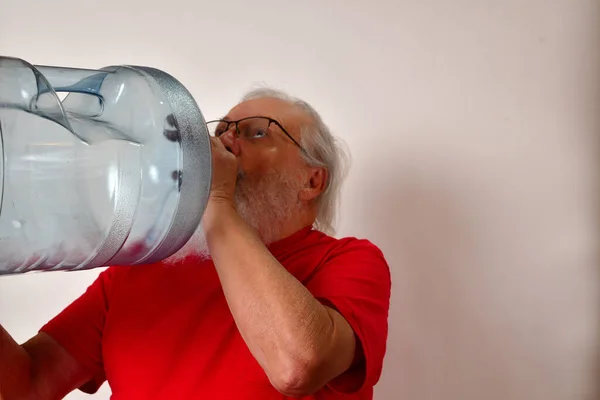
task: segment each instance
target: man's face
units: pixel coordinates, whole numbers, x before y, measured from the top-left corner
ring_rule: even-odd
[[[254,138],[238,137],[232,124],[230,131],[221,136],[222,140],[237,157],[239,170],[235,196],[236,207],[243,219],[256,230],[265,242],[276,240],[282,228],[292,214],[299,211],[301,205],[298,196],[301,189],[305,166],[300,154],[300,148],[275,124],[270,124],[267,134]],[[281,100],[266,98],[248,101],[235,106],[223,119],[230,121],[235,121],[250,117],[261,116],[268,117],[278,121],[293,139],[300,143],[300,126],[306,117],[295,107]]]
[[[230,130],[219,136],[236,156],[241,174],[248,177],[258,177],[274,169],[279,170],[302,169],[304,165],[300,154],[301,150],[275,123],[268,124],[268,134],[254,138],[245,138],[237,137],[234,125],[230,124]],[[269,98],[264,98],[244,102],[234,107],[223,119],[229,121],[235,121],[250,117],[262,116],[271,118],[279,122],[294,140],[300,143],[300,126],[307,117],[297,108],[282,100]]]
[[[302,206],[298,196],[302,188],[306,172],[306,167],[300,154],[300,148],[275,125],[271,124],[268,135],[250,139],[237,137],[233,123],[231,129],[220,136],[225,145],[237,157],[239,170],[235,194],[236,209],[245,222],[255,229],[263,241],[267,244],[278,239],[283,227],[292,215],[299,212]],[[235,106],[222,120],[235,121],[248,117],[263,116],[277,120],[296,141],[300,142],[300,125],[306,117],[293,106],[281,100],[267,98],[248,101]],[[191,253],[209,256],[201,226],[189,242],[170,260],[175,261]]]

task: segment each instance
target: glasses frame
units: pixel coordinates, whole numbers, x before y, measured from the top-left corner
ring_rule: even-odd
[[[206,125],[213,123],[227,123],[227,129],[223,133],[229,131],[231,124],[235,124],[235,131],[239,138],[240,134],[238,123],[249,119],[260,118],[265,119],[269,121],[268,128],[272,123],[279,127],[288,138],[298,147],[304,152],[305,152],[304,148],[290,135],[280,122],[272,118],[266,116],[262,116],[253,116],[247,117],[237,120],[232,121],[221,119],[213,120],[206,122]]]

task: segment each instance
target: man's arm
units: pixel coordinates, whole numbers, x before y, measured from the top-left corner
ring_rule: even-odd
[[[25,349],[18,345],[2,326],[0,326],[0,399],[7,400],[19,398],[28,399],[32,391],[31,376],[30,372],[31,368],[31,358]]]
[[[61,398],[84,383],[91,378],[82,366],[64,349],[49,336],[43,333],[38,334],[21,346],[17,344],[4,328],[0,325],[0,400],[41,400]]]
[[[209,249],[221,281],[226,298],[241,335],[254,356],[265,371],[275,388],[286,395],[301,396],[315,392],[351,366],[354,357],[356,344],[353,329],[337,311],[323,305],[274,258],[255,233],[241,218],[234,208],[226,202],[212,201],[210,205],[211,209],[204,221]]]

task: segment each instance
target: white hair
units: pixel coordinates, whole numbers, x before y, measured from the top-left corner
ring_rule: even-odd
[[[320,115],[310,104],[303,100],[289,95],[282,91],[265,87],[250,90],[243,96],[242,101],[264,98],[273,98],[285,101],[297,107],[310,118],[311,123],[302,125],[300,133],[300,144],[305,151],[301,153],[304,160],[308,165],[315,167],[324,167],[327,172],[327,179],[325,189],[317,198],[317,216],[314,224],[314,228],[331,235],[335,234],[335,227],[338,216],[338,210],[342,184],[346,176],[350,158],[350,154],[341,147],[345,145],[339,138],[334,137]]]

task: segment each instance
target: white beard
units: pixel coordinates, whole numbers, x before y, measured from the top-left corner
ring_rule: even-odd
[[[254,179],[242,173],[238,175],[234,200],[237,212],[248,225],[255,230],[265,245],[269,244],[281,238],[283,228],[293,215],[299,213],[302,205],[298,198],[298,194],[301,188],[300,181],[293,173],[279,171],[272,169],[265,173],[258,179]],[[189,256],[195,256],[205,260],[211,258],[202,224],[200,224],[188,242],[176,253],[164,261],[168,264],[174,264]]]

